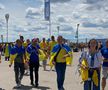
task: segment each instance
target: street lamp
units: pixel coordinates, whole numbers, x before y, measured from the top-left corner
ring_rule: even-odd
[[[57,26],[58,33],[58,37],[59,35],[60,26]]]
[[[7,31],[7,44],[8,42],[8,26],[9,14],[5,14],[6,23]]]
[[[77,44],[78,46],[79,40],[79,30],[78,32],[79,28],[79,25],[81,24],[77,24],[77,31],[76,32]]]
[[[3,35],[1,35],[1,40],[3,45]]]

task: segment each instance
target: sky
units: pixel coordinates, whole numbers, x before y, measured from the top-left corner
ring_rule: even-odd
[[[79,39],[83,39],[88,38],[88,39],[95,38],[107,38],[108,36],[108,0],[51,0],[51,34],[57,37],[58,33],[57,26],[61,26],[60,27],[59,35],[62,35],[64,38],[72,40],[76,40],[75,37],[77,26],[77,24],[81,24],[79,26]],[[35,37],[39,37],[41,40],[43,37],[48,38],[49,36],[49,22],[44,20],[44,0],[0,0],[0,35],[3,35],[4,37],[4,41],[6,41],[6,25],[5,14],[9,13],[9,41],[14,41],[19,38],[19,35],[23,35],[25,38],[26,39],[31,39]],[[1,42],[1,38],[0,40]]]

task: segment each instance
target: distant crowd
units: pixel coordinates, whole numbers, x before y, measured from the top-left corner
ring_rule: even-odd
[[[79,61],[78,67],[79,67],[78,71],[80,74],[82,81],[83,84],[84,82],[84,90],[101,90],[100,86],[102,86],[102,90],[105,90],[106,82],[107,77],[108,79],[108,40],[106,40],[106,44],[104,47],[100,40],[99,42],[95,39],[91,39],[88,43],[88,44],[81,43],[77,46],[78,45],[72,45],[74,46],[70,47],[62,36],[58,36],[56,41],[54,36],[51,36],[51,39],[47,40],[44,37],[40,42],[39,38],[33,38],[31,41],[30,39],[24,40],[24,38],[23,36],[19,36],[21,37],[15,41],[17,42],[13,43],[0,44],[0,53],[1,51],[0,58],[0,63],[4,62],[3,61],[1,57],[1,56],[5,56],[5,61],[9,61],[10,62],[9,67],[10,67],[14,64],[15,79],[16,85],[17,88],[21,88],[21,82],[23,78],[24,74],[30,76],[30,84],[34,87],[38,88],[39,84],[39,67],[42,66],[44,71],[47,71],[47,66],[50,66],[50,71],[55,70],[57,75],[57,86],[58,90],[65,90],[64,85],[65,76],[66,70],[66,66],[71,66],[73,58],[74,58],[73,54],[74,49],[72,48],[80,48],[82,52],[80,56]],[[42,62],[42,65],[39,63]],[[101,74],[101,70],[102,72],[102,77]],[[84,49],[85,47],[86,49],[86,50]],[[35,75],[32,74],[35,73]],[[102,83],[101,81],[102,78]]]

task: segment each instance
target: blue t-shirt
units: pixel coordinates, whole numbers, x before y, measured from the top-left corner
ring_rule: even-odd
[[[15,46],[11,48],[11,52],[10,52],[12,55],[17,54],[23,53],[24,55],[25,51],[25,48],[23,46],[19,47],[16,45]]]
[[[101,49],[102,56],[106,59],[108,59],[108,48],[105,47]],[[103,67],[108,67],[108,62],[103,62]]]
[[[27,51],[30,55],[30,62],[35,62],[33,63],[38,62],[39,62],[39,56],[38,49],[40,49],[40,46],[37,44],[35,48],[31,43],[27,48]]]
[[[22,46],[18,47],[16,44],[14,47],[12,47],[10,52],[12,55],[17,54],[16,59],[15,57],[15,62],[23,63],[24,61],[23,60],[23,56],[25,53],[25,48]]]

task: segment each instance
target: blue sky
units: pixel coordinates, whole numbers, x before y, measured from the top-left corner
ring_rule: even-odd
[[[88,38],[107,38],[108,30],[108,4],[107,6],[108,0],[51,0],[51,14],[52,30],[52,34],[56,36],[58,35],[57,32],[57,27],[59,24],[60,28],[60,35],[63,35],[65,38],[70,39],[75,39],[76,26],[79,22],[80,25],[79,30],[79,38],[83,39]],[[24,35],[25,39],[29,38],[31,39],[35,37],[43,38],[44,37],[48,38],[49,37],[48,30],[48,22],[44,20],[44,0],[0,0],[0,35],[4,34],[4,40],[6,40],[6,26],[4,14],[9,13],[10,16],[9,21],[9,41],[14,41],[18,38],[19,34]]]

